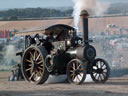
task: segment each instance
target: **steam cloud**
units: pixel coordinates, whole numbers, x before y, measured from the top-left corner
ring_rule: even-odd
[[[73,0],[74,4],[74,12],[73,10],[74,24],[75,27],[78,31],[78,24],[80,16],[79,16],[81,11],[84,10],[90,11],[88,12],[97,15],[95,16],[100,16],[104,14],[107,10],[109,7],[109,3],[103,3],[99,1],[101,0]]]
[[[5,50],[6,48],[5,53],[4,60],[6,60],[7,65],[10,65],[13,60],[15,63],[20,63],[20,57],[18,56],[16,56],[16,52],[17,50],[15,46],[13,45],[10,45],[6,46]],[[13,65],[14,65],[14,64],[13,63]]]

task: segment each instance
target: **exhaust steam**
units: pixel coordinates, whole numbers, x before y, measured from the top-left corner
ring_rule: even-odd
[[[109,7],[109,3],[104,3],[99,0],[72,0],[74,3],[74,9],[73,13],[74,21],[74,26],[77,30],[78,32],[79,30],[78,25],[80,16],[79,16],[81,11],[84,10],[90,11],[88,12],[91,14],[93,14],[97,16],[101,16],[106,12]]]

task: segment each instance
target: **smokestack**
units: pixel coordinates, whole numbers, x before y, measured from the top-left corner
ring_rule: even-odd
[[[82,25],[82,27],[83,37],[85,45],[88,45],[88,18],[89,14],[88,13],[86,10],[82,10],[80,14]]]

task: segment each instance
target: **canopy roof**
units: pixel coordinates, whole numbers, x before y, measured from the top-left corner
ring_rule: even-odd
[[[16,33],[16,36],[23,36],[28,35],[39,34],[43,34],[48,35],[52,32],[55,36],[56,35],[60,34],[60,32],[65,32],[74,31],[76,30],[72,27],[68,25],[62,24],[55,24],[57,25],[53,25],[45,27],[32,29],[26,30],[21,31]]]

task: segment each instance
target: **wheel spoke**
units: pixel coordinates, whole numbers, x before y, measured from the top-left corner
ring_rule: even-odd
[[[102,73],[103,77],[105,78],[106,77],[106,73]]]
[[[73,73],[71,77],[72,77],[72,80],[74,80],[75,75]]]
[[[103,62],[100,62],[100,68],[102,68]]]
[[[78,61],[76,61],[76,69],[77,69],[79,65]]]
[[[96,73],[97,73],[97,70],[95,69],[91,70]]]
[[[34,57],[32,53],[30,52],[31,57],[34,59]]]
[[[101,68],[103,68],[105,64],[102,62],[102,64]]]
[[[106,65],[103,69],[103,70],[107,69]]]
[[[36,49],[35,52],[35,57],[37,57],[38,53]]]
[[[42,64],[43,62],[44,61],[41,61],[37,62],[37,64]]]
[[[96,73],[95,75],[95,79],[97,77],[98,73]]]
[[[33,76],[35,81],[37,80],[36,76],[36,72],[35,71]]]
[[[41,62],[43,60],[42,56],[40,56],[39,59]]]
[[[99,82],[100,80],[100,74],[98,74],[99,76],[98,77]]]
[[[77,70],[75,68],[75,63],[73,63],[73,70]]]
[[[42,67],[43,67],[43,64],[39,65]]]
[[[73,69],[74,71],[73,64],[72,66],[71,64],[70,69]]]
[[[79,75],[76,76],[78,81],[80,82],[80,80],[78,76]]]
[[[31,67],[32,65],[33,64],[29,64],[27,65]]]
[[[38,68],[38,69],[43,70],[43,68],[39,67]]]
[[[108,72],[103,72],[104,75],[108,74],[106,73]]]
[[[27,59],[26,60],[27,62],[32,63],[32,61]]]
[[[104,80],[104,75],[102,74],[100,74],[101,78],[101,80]]]
[[[34,50],[34,54],[33,58],[34,56],[33,60],[36,60],[36,54]]]
[[[100,74],[99,75],[99,80],[102,81],[102,78]]]
[[[36,59],[36,61],[40,58],[41,54],[39,54]]]
[[[80,65],[76,68],[79,69],[81,65],[82,64],[78,64]]]
[[[33,68],[29,68],[25,70],[26,72],[31,70]]]
[[[99,60],[98,64],[98,68],[101,68],[101,62]]]
[[[34,71],[31,76],[30,75],[29,80],[31,80],[34,74]]]
[[[103,69],[103,72],[107,72],[107,69]]]
[[[72,73],[75,71],[71,70],[69,71]]]

